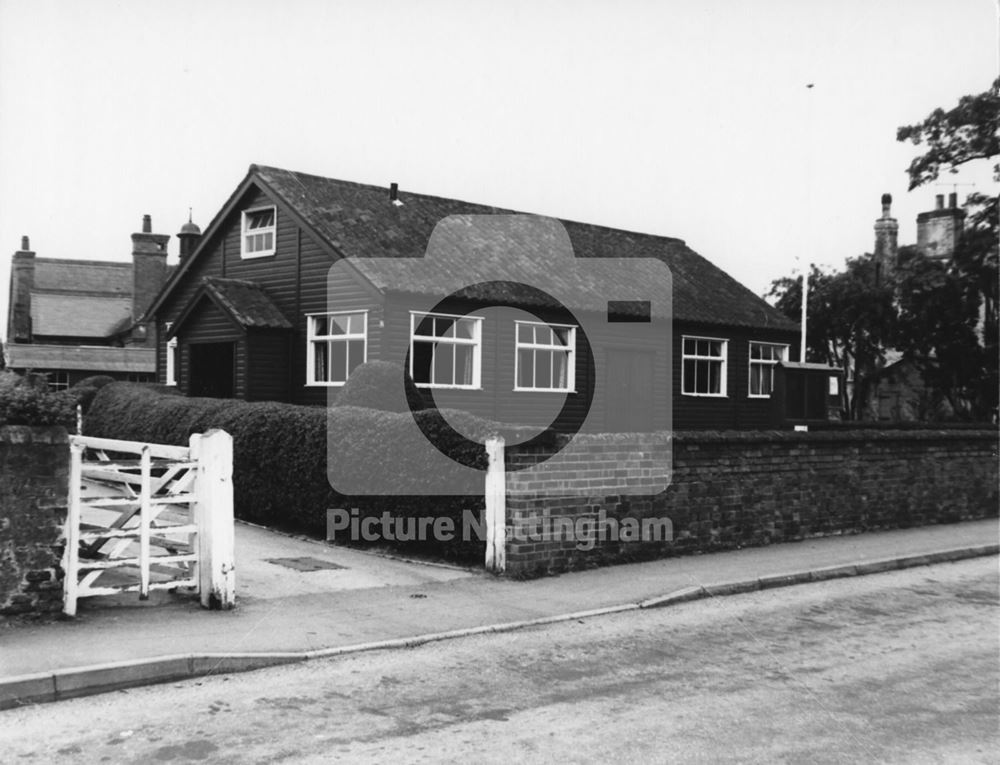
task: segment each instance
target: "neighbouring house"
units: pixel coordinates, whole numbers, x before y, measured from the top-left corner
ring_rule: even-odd
[[[886,352],[885,365],[878,375],[862,408],[866,419],[885,421],[923,421],[950,418],[954,413],[950,405],[926,385],[919,369],[897,349],[890,349]],[[958,194],[953,192],[946,197],[942,194],[936,195],[935,209],[918,214],[916,221],[917,240],[915,250],[926,257],[944,261],[951,259],[961,241],[966,213],[958,204]],[[893,280],[901,255],[898,239],[898,222],[891,214],[892,195],[882,194],[882,215],[875,223],[875,255],[878,272],[888,279]]]
[[[349,182],[254,164],[151,305],[145,318],[157,327],[157,379],[187,394],[322,405],[359,362],[386,357],[388,348],[407,348],[413,381],[439,405],[460,408],[496,420],[521,423],[532,411],[544,412],[554,393],[563,394],[570,417],[581,416],[590,393],[599,421],[609,430],[641,430],[662,425],[644,416],[653,401],[671,403],[674,428],[757,428],[768,426],[774,366],[797,344],[798,328],[774,308],[679,240],[562,220],[576,257],[658,257],[670,267],[673,286],[671,343],[637,344],[622,333],[607,332],[581,343],[571,315],[518,290],[486,295],[468,294],[435,312],[414,311],[417,295],[435,286],[384,267],[386,259],[421,258],[437,225],[451,216],[514,214],[493,207]],[[545,257],[512,242],[509,252],[482,256],[506,261],[472,263],[469,284],[500,268],[520,280],[546,269]],[[586,311],[600,292],[614,298],[615,286],[632,286],[642,276],[607,273],[599,284],[569,274],[559,274],[564,291]],[[468,313],[475,302],[524,308],[533,318],[500,326]],[[346,256],[357,266],[330,277],[331,266]],[[634,317],[614,315],[608,303],[607,323],[626,327]]]
[[[132,234],[132,262],[37,257],[26,235],[12,259],[5,354],[6,366],[16,371],[44,374],[52,388],[65,389],[86,376],[106,375],[123,380],[150,382],[156,378],[156,332],[142,317],[169,277],[172,267],[166,264],[169,235],[153,233],[150,215],[145,215],[141,232]],[[200,233],[190,220],[179,234],[182,250],[192,248]]]

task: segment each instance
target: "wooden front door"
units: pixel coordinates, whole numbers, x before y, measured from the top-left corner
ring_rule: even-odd
[[[190,345],[190,356],[189,395],[219,398],[232,398],[234,394],[235,380],[235,342],[223,342],[221,343],[194,343]]]

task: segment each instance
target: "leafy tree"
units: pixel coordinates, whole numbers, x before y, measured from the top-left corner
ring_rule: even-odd
[[[998,197],[977,193],[969,195],[964,206],[967,213],[966,230],[944,274],[918,263],[905,276],[909,289],[915,289],[903,314],[903,325],[911,327],[903,341],[908,356],[921,368],[929,385],[945,385],[950,401],[961,390],[970,417],[987,418],[997,410],[1000,361],[998,310],[998,243],[1000,236],[998,221]],[[898,128],[897,141],[910,141],[927,149],[912,161],[909,168],[910,190],[937,179],[942,171],[954,173],[969,162],[1000,157],[1000,77],[987,91],[973,96],[963,96],[952,110],[935,109],[922,123]],[[951,326],[957,334],[949,339],[943,331],[933,332],[934,344],[916,338],[936,316],[942,327]],[[960,313],[967,318],[969,309],[978,314],[973,335],[951,323]],[[993,163],[994,178],[1000,182],[1000,163]],[[946,306],[946,300],[961,300],[965,307]],[[950,371],[945,371],[946,358],[954,365]],[[933,313],[935,317],[919,316],[921,310]],[[916,290],[917,283],[926,278],[931,280]]]
[[[978,318],[976,292],[966,277],[950,264],[925,256],[907,247],[897,272],[898,315],[896,338],[897,349],[919,370],[932,395],[929,408],[934,409],[941,400],[946,401],[956,416],[965,419],[982,418],[976,403],[981,396],[980,384],[985,378],[985,354],[977,339],[976,328]]]
[[[975,96],[969,95],[961,97],[957,106],[949,111],[937,107],[923,122],[897,128],[897,141],[910,141],[917,146],[926,145],[926,151],[914,159],[909,166],[910,190],[937,179],[942,169],[955,174],[959,167],[973,160],[994,158],[1000,154],[1000,77],[986,91]],[[1000,182],[1000,162],[994,165],[994,177]]]
[[[893,284],[877,272],[874,256],[867,254],[847,261],[844,272],[825,273],[813,266],[810,275],[807,332],[807,361],[826,363],[844,369],[847,377],[854,379],[853,394],[849,400],[847,390],[842,390],[842,407],[851,419],[860,419],[864,416],[863,405],[886,362],[886,355],[893,342],[896,328],[896,315]],[[792,319],[797,321],[801,310],[801,279],[787,277],[773,281],[769,295],[776,298],[776,307]]]

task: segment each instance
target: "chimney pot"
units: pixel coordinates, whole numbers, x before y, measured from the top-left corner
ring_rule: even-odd
[[[26,235],[21,237],[21,251],[30,251],[30,244],[29,237]]]
[[[151,215],[146,214],[143,216],[142,229],[142,233],[152,233]]]
[[[949,195],[949,208],[957,208],[957,194],[958,193],[954,192]]]
[[[389,195],[391,201],[396,201],[398,197],[398,185],[395,181],[390,184]]]
[[[939,193],[936,197],[936,209],[943,209],[944,205],[944,195]]]

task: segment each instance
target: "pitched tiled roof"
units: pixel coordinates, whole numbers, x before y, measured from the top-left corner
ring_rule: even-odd
[[[86,260],[70,260],[47,258],[35,258],[34,290],[46,292],[78,292],[97,293],[130,297],[133,289],[133,267],[131,262],[117,262]]]
[[[155,369],[155,350],[150,348],[123,347],[68,346],[9,343],[4,347],[8,366],[15,369],[43,370],[47,369],[137,373],[153,373]]]
[[[510,214],[514,211],[419,194],[400,193],[401,206],[391,203],[387,189],[263,166],[252,166],[250,171],[291,206],[315,232],[343,255],[361,258],[403,258],[423,256],[436,225],[447,216]],[[795,330],[796,325],[747,288],[685,245],[683,240],[624,231],[570,221],[561,221],[569,236],[575,256],[581,258],[615,258],[658,257],[670,267],[673,285],[673,318],[702,323]],[[612,299],[617,288],[630,292],[643,275],[642,270],[607,269],[595,276],[589,268],[557,274],[563,280],[561,296],[573,294],[578,304]],[[555,275],[545,254],[537,248],[521,247],[506,262],[481,263],[481,277],[503,272],[513,279],[544,288]],[[391,275],[392,267],[373,263],[364,273],[381,289],[437,287],[429,282],[396,283]],[[462,259],[461,268],[468,274],[469,259]]]
[[[208,277],[203,280],[205,292],[211,294],[239,325],[249,328],[271,328],[290,329],[292,325],[271,300],[261,286],[251,281],[213,277]]]
[[[37,336],[56,336],[98,338],[109,337],[121,329],[123,323],[131,318],[132,301],[130,296],[116,297],[85,295],[39,293],[32,291],[31,298],[32,333]]]

